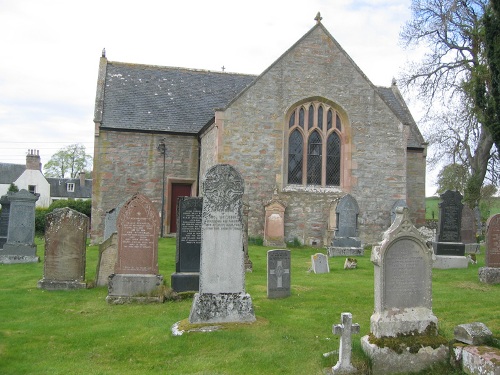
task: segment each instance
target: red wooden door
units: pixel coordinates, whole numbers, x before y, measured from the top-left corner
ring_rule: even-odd
[[[187,197],[191,196],[191,184],[171,184],[172,189],[170,207],[171,207],[170,214],[170,233],[176,233],[177,229],[176,213],[177,211],[177,198],[183,196],[187,196]]]

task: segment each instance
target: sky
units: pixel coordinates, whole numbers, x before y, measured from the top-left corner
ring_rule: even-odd
[[[0,162],[22,164],[29,149],[39,150],[42,164],[46,163],[54,153],[68,145],[80,143],[85,146],[88,154],[93,155],[94,124],[93,115],[99,59],[104,47],[108,60],[133,63],[221,71],[251,74],[259,75],[315,25],[314,17],[320,11],[323,24],[373,83],[379,86],[390,86],[392,79],[398,75],[412,54],[400,47],[399,36],[401,28],[410,17],[410,0],[254,0],[250,1],[224,0],[143,0],[139,2],[127,0],[91,0],[81,1],[55,0],[0,0]],[[433,173],[428,173],[426,195],[433,195],[435,190]],[[409,98],[405,99],[418,123],[418,103]]]

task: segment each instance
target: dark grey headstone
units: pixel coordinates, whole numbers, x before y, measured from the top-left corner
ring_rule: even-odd
[[[177,207],[177,225],[176,248],[176,272],[171,275],[171,281],[172,289],[177,292],[192,291],[199,291],[200,253],[203,198],[195,197],[179,197]]]
[[[358,221],[359,209],[358,205],[356,201],[350,194],[345,194],[339,201],[336,208],[336,213],[337,219],[336,221],[337,227],[335,231],[335,238],[344,237],[358,237]]]
[[[290,296],[291,292],[291,254],[290,250],[269,250],[267,253],[267,297],[271,299],[274,298],[281,298]]]
[[[9,217],[7,235],[7,240],[0,252],[0,263],[25,263],[38,262],[39,258],[36,255],[36,246],[34,242],[35,230],[35,204],[39,197],[39,194],[32,194],[23,188],[20,192],[9,192],[7,196],[10,203]]]
[[[57,209],[46,215],[44,271],[43,279],[38,282],[38,287],[47,290],[61,290],[86,288],[85,280],[86,248],[87,229],[89,220],[87,216],[81,213],[66,207],[66,208]]]
[[[0,197],[0,204],[2,208],[0,215],[0,251],[3,247],[3,246],[7,241],[8,228],[10,209],[10,200],[9,200],[7,195],[3,195],[5,196]]]
[[[440,213],[439,214],[439,220],[437,238],[437,242],[461,242],[461,222],[463,205],[462,202],[463,197],[460,192],[447,190],[445,193],[441,194],[441,201],[439,204]]]

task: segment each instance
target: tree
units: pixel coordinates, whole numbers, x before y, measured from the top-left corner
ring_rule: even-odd
[[[455,190],[460,192],[463,194],[466,185],[468,174],[467,168],[460,164],[449,164],[442,168],[438,175],[437,184],[438,182],[438,193],[442,194],[447,190]]]
[[[85,146],[81,144],[72,144],[56,152],[44,166],[45,177],[66,178],[76,178],[81,171],[89,172],[92,164],[92,157],[86,154]]]
[[[485,52],[484,19],[488,7],[487,0],[412,0],[412,19],[402,28],[401,39],[406,47],[422,47],[425,51],[421,61],[409,64],[402,77],[403,87],[409,90],[416,90],[418,96],[427,108],[426,121],[434,121],[429,142],[439,156],[446,158],[448,162],[455,163],[459,154],[462,159],[460,163],[469,169],[469,175],[464,193],[470,205],[474,206],[478,204],[480,197],[480,189],[485,179],[492,154],[493,139],[491,133],[485,123],[484,111],[478,107],[475,94],[481,88],[489,88],[490,76]],[[446,137],[448,142],[438,142]],[[447,135],[437,136],[442,131]]]
[[[8,189],[8,192],[19,192],[19,189],[15,183],[11,183]]]

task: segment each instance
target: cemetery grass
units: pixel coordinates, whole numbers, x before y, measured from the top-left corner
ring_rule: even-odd
[[[246,289],[252,297],[257,320],[255,324],[235,324],[211,333],[190,332],[174,337],[171,332],[172,324],[188,319],[192,298],[171,299],[162,304],[136,305],[108,305],[105,300],[107,289],[103,287],[69,291],[44,291],[37,288],[37,282],[43,276],[43,261],[37,264],[0,265],[0,308],[2,312],[0,322],[0,374],[283,374],[322,374],[324,369],[336,365],[338,354],[323,356],[339,349],[339,337],[332,334],[332,325],[340,323],[341,312],[352,312],[354,323],[360,323],[361,333],[353,336],[353,364],[364,373],[368,373],[369,362],[361,350],[360,338],[369,333],[369,322],[373,309],[373,266],[370,261],[370,250],[365,251],[365,257],[358,257],[358,270],[343,270],[344,257],[329,258],[330,274],[314,274],[309,272],[311,255],[324,249],[292,248],[292,294],[290,298],[269,300],[266,295],[266,247],[250,245],[249,252],[254,271],[246,274]],[[433,310],[439,321],[440,334],[451,342],[454,326],[480,320],[491,329],[497,338],[500,334],[500,318],[499,312],[500,285],[491,286],[478,282],[478,268],[484,265],[484,256],[479,254],[477,263],[464,270],[433,270]],[[159,248],[159,269],[169,287],[171,274],[175,269],[175,239],[160,239]],[[86,278],[89,284],[94,280],[98,253],[97,246],[88,246],[87,251]],[[462,374],[446,364],[424,374]],[[43,256],[43,241],[37,238],[39,256]]]

